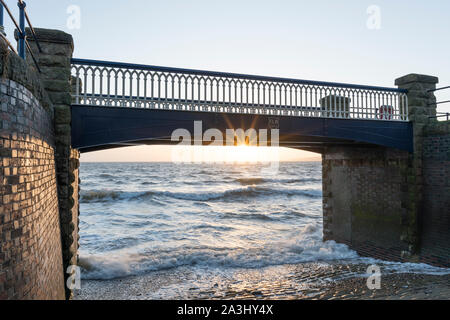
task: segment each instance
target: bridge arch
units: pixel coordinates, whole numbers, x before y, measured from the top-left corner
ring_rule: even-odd
[[[252,128],[258,131],[262,129],[279,129],[279,146],[309,150],[313,149],[318,152],[327,146],[346,145],[383,146],[412,152],[412,125],[408,122],[380,121],[295,117],[289,117],[258,114],[238,114],[152,109],[72,105],[71,109],[72,117],[72,146],[82,152],[106,149],[126,143],[137,142],[144,144],[175,144],[170,139],[173,131],[182,128],[194,133],[194,121],[202,121],[204,130],[215,128],[225,133],[226,129],[242,129],[246,130]]]

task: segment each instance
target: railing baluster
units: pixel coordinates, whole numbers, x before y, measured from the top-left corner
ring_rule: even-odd
[[[240,104],[242,107],[243,99],[243,85],[241,81],[240,83]]]
[[[84,74],[84,82],[83,84],[84,88],[83,92],[84,90],[84,103],[87,104],[87,93],[88,95],[87,85],[88,73],[86,69],[87,68],[83,68]]]
[[[189,78],[184,78],[185,86],[185,104],[187,108],[188,102],[188,82]]]
[[[163,75],[159,74],[156,76],[158,77],[157,84],[157,97],[158,105],[158,109],[161,109],[161,76]]]
[[[176,80],[175,79],[177,78],[173,77],[171,79],[172,88],[171,93],[172,91],[172,101],[175,101],[175,82]]]
[[[141,95],[140,92],[141,82],[141,78],[142,72],[138,72],[140,73],[136,73],[136,78],[137,76],[136,83],[136,91],[137,107],[142,107]]]
[[[182,77],[179,77],[178,80],[178,98],[181,102],[182,98],[180,97],[182,97],[181,90],[182,90],[181,86],[182,88]],[[182,110],[182,107],[180,103],[177,109]]]
[[[105,70],[107,73],[107,101],[109,101],[111,93],[111,83],[110,83],[111,81],[110,70],[105,69]]]
[[[80,87],[79,89],[80,84],[79,73],[80,75],[79,67],[76,67],[75,82],[76,80],[75,95],[75,102],[76,104],[80,104]],[[2,6],[1,3],[0,6]]]
[[[194,96],[195,78],[191,78],[191,101],[192,99],[191,110],[193,111],[197,110],[196,109],[194,102]]]
[[[231,92],[231,84],[227,81],[223,79],[221,79],[222,83],[222,103],[225,107],[226,101],[226,96],[225,94],[227,84],[230,92]],[[229,112],[231,112],[231,106],[228,108],[230,108]],[[230,99],[229,103],[231,104],[232,102]]]
[[[118,81],[119,70],[116,70],[114,73],[114,82],[115,98],[115,105],[116,107],[119,103],[118,98],[119,92],[118,85],[119,87],[118,83],[119,79]]]

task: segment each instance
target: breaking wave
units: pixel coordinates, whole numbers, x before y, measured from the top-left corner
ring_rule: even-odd
[[[243,185],[259,185],[267,183],[272,184],[278,183],[279,184],[294,184],[315,183],[319,183],[323,180],[318,178],[314,178],[310,177],[312,178],[289,179],[278,179],[256,178],[239,178],[235,180],[237,182]]]
[[[288,240],[252,246],[247,248],[225,247],[216,247],[201,245],[195,246],[189,245],[171,248],[156,248],[133,253],[130,249],[93,255],[80,255],[80,265],[83,271],[81,276],[85,279],[111,279],[141,274],[145,272],[164,270],[184,266],[202,266],[228,268],[260,268],[275,265],[291,264],[318,261],[327,261],[358,258],[357,254],[346,246],[332,241],[322,242],[320,228],[313,223],[304,227],[296,237]]]
[[[339,244],[334,241],[323,242],[321,237],[322,229],[318,224],[307,224],[296,237],[282,241],[276,241],[259,246],[254,246],[246,248],[226,247],[215,247],[203,245],[188,245],[170,248],[156,248],[149,250],[131,252],[130,249],[104,253],[96,255],[80,255],[80,262],[83,279],[102,280],[120,278],[155,271],[165,270],[185,266],[228,268],[262,268],[271,266],[304,263],[331,263],[335,261],[346,261],[351,264],[365,263],[382,265],[385,273],[415,273],[441,275],[450,274],[450,269],[440,268],[423,264],[387,262],[369,258],[362,258],[354,251],[343,244]]]
[[[283,189],[272,189],[264,187],[258,187],[254,185],[217,192],[182,192],[160,191],[133,192],[117,191],[101,190],[81,191],[81,203],[89,203],[127,200],[128,201],[141,201],[153,198],[159,198],[163,197],[184,200],[196,201],[233,200],[241,198],[245,198],[271,196],[299,196],[311,198],[318,198],[322,197],[322,191],[315,189],[291,189],[287,188]]]
[[[279,175],[265,175],[251,166],[240,167],[194,166],[176,167],[172,164],[147,164],[96,164],[90,165],[89,170],[81,170],[81,200],[82,208],[80,218],[80,261],[83,279],[111,279],[178,267],[213,268],[234,272],[233,268],[261,268],[280,265],[304,263],[331,265],[342,260],[345,265],[367,263],[381,265],[384,272],[450,273],[450,269],[440,269],[425,265],[388,263],[360,257],[345,245],[322,241],[322,196],[320,163],[309,166],[302,164],[280,164]],[[205,171],[199,176],[199,170]]]

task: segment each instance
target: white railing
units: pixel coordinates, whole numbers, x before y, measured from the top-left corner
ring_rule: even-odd
[[[91,60],[72,59],[73,86],[73,103],[78,105],[158,109],[209,112],[276,115],[288,116],[375,120],[408,121],[408,102],[405,90],[390,88],[268,77],[195,70],[108,62]]]

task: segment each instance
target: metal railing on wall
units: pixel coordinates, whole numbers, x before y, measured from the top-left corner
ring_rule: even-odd
[[[446,122],[450,120],[450,113],[448,112],[437,112],[435,116],[431,116],[428,118],[438,118],[436,119],[446,118]],[[447,104],[450,103],[450,100],[445,100],[447,101],[438,101],[427,105],[431,106],[435,106],[443,104]],[[433,89],[427,91],[431,93],[438,91],[449,89],[450,89],[450,86],[446,86],[444,87]]]
[[[350,119],[403,121],[408,121],[408,109],[407,90],[392,88],[292,79],[186,69],[80,59],[72,59],[72,74],[76,80],[74,96],[74,103],[79,105],[159,109],[210,112],[263,114],[274,115]]]
[[[448,113],[442,112],[438,112],[437,111],[436,116],[430,116],[430,118],[435,118],[439,119],[442,118],[446,118],[446,121],[449,121],[450,119],[450,113],[446,112]]]
[[[40,69],[27,38],[26,31],[25,27],[27,23],[36,44],[39,52],[43,52],[41,48],[34,29],[32,25],[29,17],[26,10],[26,4],[23,0],[18,0],[17,3],[19,10],[19,24],[12,13],[10,9],[7,5],[4,0],[0,0],[0,37],[5,41],[12,51],[18,54],[21,58],[26,59],[26,50],[30,55],[38,71],[40,72]],[[15,26],[18,36],[18,48],[17,52],[14,47],[9,41],[6,36],[4,26],[4,12],[5,10]]]

